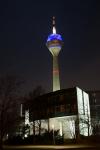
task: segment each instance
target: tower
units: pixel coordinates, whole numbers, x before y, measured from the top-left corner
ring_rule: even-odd
[[[46,44],[53,57],[53,91],[61,90],[60,89],[60,83],[59,72],[58,57],[60,50],[61,52],[62,45],[63,41],[62,43],[62,39],[61,35],[56,33],[55,21],[55,17],[53,17],[53,25],[52,34],[49,35],[47,39],[47,43]]]

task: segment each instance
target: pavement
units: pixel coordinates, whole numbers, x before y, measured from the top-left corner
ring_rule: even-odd
[[[46,150],[44,149],[51,149],[49,150],[55,149],[59,149],[57,150],[61,149],[60,150],[68,149],[66,150],[74,149],[78,149],[76,150],[81,149],[88,150],[89,149],[96,150],[100,150],[100,145],[24,145],[20,146],[4,146],[4,150],[8,149],[10,150],[14,150],[17,149],[15,150],[19,149],[17,150],[25,149],[23,150],[35,149],[39,149],[37,150],[41,149],[44,150],[42,149]]]

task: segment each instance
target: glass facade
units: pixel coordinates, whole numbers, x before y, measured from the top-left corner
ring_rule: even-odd
[[[88,136],[92,134],[91,122],[90,113],[89,97],[89,95],[85,92],[78,88],[77,89],[77,98],[78,112],[79,126],[80,134],[86,136]]]

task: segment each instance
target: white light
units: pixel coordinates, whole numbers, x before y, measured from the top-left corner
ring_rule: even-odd
[[[60,136],[62,136],[62,122],[60,122]]]
[[[26,110],[25,113],[25,125],[29,124],[28,125],[30,124],[29,119],[29,110]]]
[[[27,133],[26,135],[25,133],[25,137],[28,137]]]
[[[30,122],[30,135],[33,135],[33,122]]]
[[[90,112],[89,99],[89,95],[85,92],[78,88],[77,89],[77,96],[78,110],[79,120],[79,124],[80,134],[85,135],[83,136],[88,136],[88,134],[90,135],[92,134],[91,129],[91,123]],[[89,130],[89,134],[88,132],[88,128]]]
[[[85,110],[85,115],[84,118],[86,120],[87,123],[85,124],[85,131],[84,131],[85,136],[88,136],[88,134],[91,135],[92,134],[92,128],[91,128],[91,117],[90,117],[89,95],[86,92],[83,92],[83,96],[84,96],[84,110]],[[88,131],[89,130],[89,131]],[[89,132],[89,133],[88,133]]]
[[[6,136],[7,140],[8,138],[8,133]]]
[[[53,34],[56,34],[56,29],[57,28],[53,27]]]
[[[65,117],[61,117],[49,118],[49,123],[50,127],[49,125],[50,130],[54,130],[52,131],[57,130],[55,131],[59,130],[59,134],[60,136],[64,135],[64,139],[70,139],[74,138],[75,132],[75,121],[73,120],[76,120],[76,116],[63,116]]]
[[[52,124],[52,128],[54,131],[54,124]]]

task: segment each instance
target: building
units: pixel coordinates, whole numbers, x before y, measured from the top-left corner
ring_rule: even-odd
[[[91,135],[92,131],[91,126],[90,112],[89,103],[89,97],[87,93],[83,91],[79,88],[77,87],[73,87],[75,88],[72,88],[60,90],[46,94],[43,95],[36,98],[33,102],[32,106],[30,110],[30,120],[29,122],[33,123],[33,125],[34,129],[32,134],[36,135],[39,134],[43,134],[47,129],[47,131],[54,130],[59,130],[59,135],[62,136],[63,134],[65,140],[66,139],[71,139],[76,138],[78,134],[80,134],[86,136]]]
[[[90,105],[91,119],[93,128],[94,130],[93,129],[94,133],[92,133],[98,135],[99,134],[100,136],[100,91],[94,90],[92,91],[87,91],[88,95],[89,93]]]
[[[91,117],[98,118],[99,121],[100,119],[100,91],[97,91],[93,90],[95,91],[87,91],[88,95],[89,93],[90,101],[90,107],[91,113]]]

